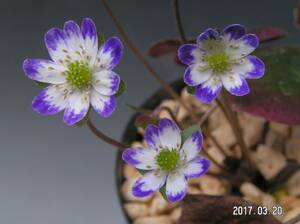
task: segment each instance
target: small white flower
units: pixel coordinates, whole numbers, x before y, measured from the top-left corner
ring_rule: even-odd
[[[154,193],[165,185],[166,189],[166,196],[169,202],[174,202],[179,201],[185,196],[187,189],[187,179],[199,177],[206,173],[210,165],[210,161],[199,157],[199,153],[201,148],[203,139],[202,134],[198,131],[194,132],[183,144],[180,130],[174,122],[168,119],[162,119],[158,126],[152,125],[148,125],[145,132],[145,137],[148,147],[147,149],[139,148],[129,148],[124,151],[122,157],[125,162],[137,168],[137,169],[147,171],[133,186],[133,194],[137,197],[145,197]]]
[[[249,55],[259,46],[259,41],[256,35],[252,34],[247,34],[245,29],[242,25],[236,24],[228,26],[221,32],[211,28],[200,34],[197,39],[197,44],[185,44],[180,47],[178,51],[178,56],[181,62],[189,66],[186,70],[184,76],[184,81],[188,86],[195,87],[195,95],[202,103],[210,103],[218,96],[223,86],[232,94],[238,96],[242,96],[247,94],[250,92],[246,79],[258,79],[264,75],[265,67],[263,62],[255,56]]]
[[[85,18],[82,22],[81,28],[73,21],[66,21],[63,29],[53,28],[48,31],[45,35],[45,43],[52,60],[38,59],[26,59],[23,64],[23,69],[25,73],[29,78],[39,82],[51,84],[47,88],[43,89],[33,101],[32,105],[34,110],[43,115],[52,115],[64,110],[64,122],[69,125],[73,125],[85,117],[91,104],[98,114],[104,117],[110,116],[116,107],[116,102],[115,95],[119,89],[120,77],[115,73],[112,70],[118,63],[122,55],[123,47],[121,41],[116,37],[109,38],[98,50],[98,36],[95,24],[91,19]]]

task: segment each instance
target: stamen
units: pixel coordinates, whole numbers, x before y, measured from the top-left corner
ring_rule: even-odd
[[[162,149],[159,153],[156,159],[157,163],[160,167],[163,170],[169,172],[173,171],[177,166],[180,158],[179,154],[176,150]]]
[[[70,84],[72,86],[76,88],[81,89],[89,87],[91,83],[91,76],[88,65],[86,63],[75,61],[77,62],[70,63],[68,67],[67,76],[67,80]]]

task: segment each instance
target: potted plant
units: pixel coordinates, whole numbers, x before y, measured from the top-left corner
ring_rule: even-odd
[[[299,91],[300,79],[298,66],[300,47],[296,45],[291,46],[265,45],[263,43],[283,37],[285,32],[279,28],[269,27],[260,28],[247,33],[244,26],[237,24],[229,25],[221,31],[214,28],[208,28],[195,39],[186,39],[180,16],[178,0],[173,1],[175,16],[180,37],[161,40],[149,49],[150,56],[158,56],[168,53],[174,53],[176,63],[186,67],[183,78],[170,85],[163,80],[147,61],[142,53],[136,48],[106,1],[102,0],[104,7],[116,25],[124,41],[152,76],[162,85],[163,89],[156,93],[139,108],[129,105],[136,113],[129,123],[121,142],[108,136],[94,125],[89,116],[91,107],[102,117],[109,117],[116,108],[116,100],[126,89],[125,82],[113,71],[122,57],[123,47],[121,39],[113,37],[106,40],[102,34],[98,34],[94,22],[88,18],[83,19],[81,29],[75,21],[67,21],[63,29],[53,28],[46,33],[45,41],[51,60],[35,59],[26,59],[23,64],[24,71],[27,76],[45,87],[33,101],[33,109],[44,115],[52,115],[64,110],[64,122],[68,125],[87,125],[96,136],[120,150],[117,160],[117,183],[122,207],[130,223],[142,224],[161,223],[247,223],[294,224],[300,220],[300,182],[300,156],[298,148],[300,133],[300,120]],[[295,13],[296,20],[299,14]]]

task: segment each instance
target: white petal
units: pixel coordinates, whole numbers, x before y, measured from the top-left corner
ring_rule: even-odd
[[[179,148],[181,144],[181,136],[180,131],[177,125],[172,121],[168,119],[164,118],[165,119],[161,119],[159,123],[159,137],[161,144],[162,147],[170,149],[179,149]]]
[[[250,90],[246,81],[242,76],[236,73],[230,72],[231,73],[227,73],[221,76],[222,82],[225,88],[232,94],[238,96],[243,96],[249,93]]]
[[[198,156],[202,146],[203,138],[202,134],[198,131],[196,131],[185,141],[181,149],[181,157],[187,162],[193,159]]]
[[[205,159],[206,158],[200,158],[198,157],[193,160],[189,162],[182,167],[180,169],[187,178],[197,178],[205,174],[208,170],[210,166],[210,161]]]
[[[75,91],[70,95],[69,99],[68,104],[65,110],[64,115],[64,122],[69,125],[72,125],[78,122],[82,119],[84,118],[87,113],[89,108],[89,104],[90,100],[89,93],[85,91]]]
[[[106,96],[99,93],[95,90],[92,90],[91,95],[91,103],[96,112],[103,117],[108,117],[115,111],[116,107],[116,100],[115,96]]]
[[[151,149],[135,148],[128,148],[123,152],[122,157],[125,162],[137,168],[137,169],[146,170],[153,170],[158,168],[158,166],[156,163],[156,161],[157,151]]]
[[[186,178],[183,173],[179,172],[180,171],[176,171],[174,172],[169,174],[167,178],[166,185],[166,194],[168,201],[173,202],[175,202],[183,199],[186,193],[187,189],[187,182]]]
[[[93,78],[92,83],[93,87],[101,94],[110,96],[116,94],[119,88],[120,81],[120,77],[115,72],[108,70],[103,70],[93,74]]]
[[[134,184],[132,191],[133,191],[133,195],[137,197],[145,197],[150,195],[154,193],[160,189],[164,184],[166,179],[166,174],[163,172],[159,170],[153,170],[155,171],[150,171],[148,172]]]
[[[207,64],[200,63],[196,63],[198,64],[190,65],[186,70],[184,76],[184,81],[187,85],[192,86],[197,86],[201,84],[210,79],[213,73],[212,68],[211,70]]]
[[[67,84],[63,84],[59,85],[51,85],[41,91],[35,98],[32,103],[32,106],[34,110],[41,114],[46,115],[52,115],[57,113],[61,111],[66,107],[68,100],[69,95],[69,91],[70,91]]]
[[[49,60],[41,59],[26,59],[23,63],[23,69],[25,73],[30,79],[41,82],[46,83],[57,84],[61,84],[66,82],[66,77],[65,72],[67,69],[66,67],[62,65]]]

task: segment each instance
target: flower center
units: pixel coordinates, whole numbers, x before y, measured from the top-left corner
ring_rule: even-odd
[[[172,150],[164,149],[160,151],[156,159],[157,163],[160,167],[163,170],[168,172],[173,171],[176,167],[178,163],[180,156],[179,158],[179,154],[176,150]]]
[[[222,52],[224,53],[215,53],[209,56],[208,59],[209,66],[216,72],[223,72],[227,70],[229,66],[229,57],[226,53]]]
[[[91,76],[89,68],[87,64],[82,62],[77,61],[70,64],[69,63],[67,74],[67,80],[71,85],[72,86],[76,88],[81,89],[88,87],[91,83]]]

